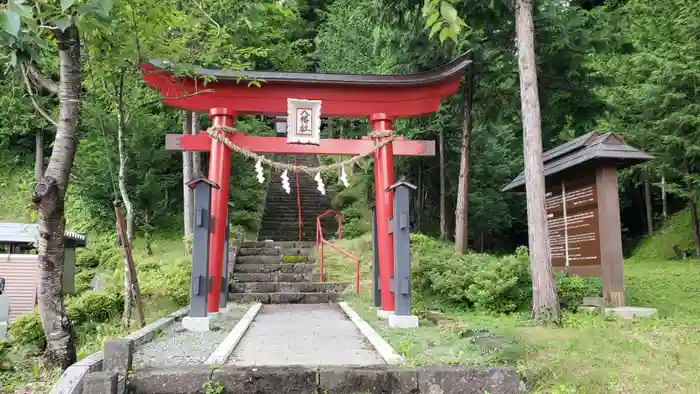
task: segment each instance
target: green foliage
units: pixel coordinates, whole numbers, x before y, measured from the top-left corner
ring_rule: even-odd
[[[570,275],[564,271],[560,271],[555,274],[558,295],[562,308],[575,313],[582,304],[584,297],[598,296],[602,296],[602,285],[599,278],[583,277]]]
[[[530,267],[526,251],[520,249],[517,254],[500,257],[484,254],[470,253],[466,255],[455,255],[451,245],[421,234],[411,235],[412,273],[414,296],[419,301],[439,300],[463,309],[472,309],[500,313],[516,312],[526,310],[530,307],[532,291]],[[576,311],[584,296],[595,296],[601,294],[600,280],[596,278],[582,278],[560,273],[555,276],[560,302],[565,309]]]
[[[308,262],[308,256],[282,256],[282,262],[285,263],[304,263]]]
[[[68,315],[74,325],[78,326],[90,322],[103,322],[122,313],[124,304],[124,300],[119,288],[111,288],[111,289],[96,291],[87,291],[75,297],[68,298],[66,302]]]
[[[202,387],[205,391],[205,394],[221,394],[224,392],[224,388],[222,384],[219,382],[211,380],[207,380],[203,385]]]
[[[161,262],[158,269],[150,271],[150,274],[142,277],[141,284],[142,296],[153,299],[166,299],[172,301],[175,305],[180,306],[186,305],[189,301],[189,286],[191,271],[191,260],[184,256],[167,263]],[[137,264],[137,270],[140,270],[141,266]]]
[[[662,227],[657,230],[650,236],[644,237],[632,253],[631,257],[638,260],[655,261],[670,260],[676,258],[672,245],[678,245],[683,250],[689,250],[693,248],[691,220],[691,216],[689,210],[684,210],[673,215],[664,222]]]
[[[467,294],[476,309],[503,313],[512,312],[524,309],[528,306],[531,299],[532,290],[531,279],[529,273],[529,260],[525,257],[507,256],[501,259],[493,259],[482,266],[474,273],[473,282],[469,287]]]
[[[45,345],[44,333],[38,310],[35,310],[17,318],[11,323],[8,329],[8,338],[10,343],[16,345],[29,345],[37,349],[43,349]]]

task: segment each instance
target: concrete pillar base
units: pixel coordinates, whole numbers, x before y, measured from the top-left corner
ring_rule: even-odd
[[[7,336],[8,327],[8,323],[6,322],[0,322],[0,340],[2,340],[6,338]]]
[[[419,324],[419,320],[417,316],[412,315],[404,316],[394,314],[388,317],[388,323],[391,328],[409,329],[418,328]]]
[[[383,319],[386,319],[391,316],[394,315],[395,312],[394,311],[390,311],[379,309],[377,309],[377,316]]]
[[[206,332],[211,330],[211,316],[203,317],[193,317],[187,316],[182,319],[182,327],[189,331],[202,332]]]

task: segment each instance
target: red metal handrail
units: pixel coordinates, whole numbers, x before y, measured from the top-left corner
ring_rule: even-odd
[[[324,283],[324,245],[326,245],[348,257],[356,262],[356,271],[355,290],[356,294],[359,294],[360,269],[360,259],[346,251],[332,244],[332,243],[325,239],[321,222],[322,218],[331,214],[335,215],[338,222],[338,240],[342,239],[342,213],[334,210],[328,210],[317,217],[316,224],[316,255],[319,259],[320,271],[320,281]]]

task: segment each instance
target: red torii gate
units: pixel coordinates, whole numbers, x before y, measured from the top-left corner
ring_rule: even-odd
[[[390,131],[395,118],[419,116],[437,111],[442,99],[458,91],[462,73],[471,62],[471,55],[467,53],[434,71],[402,76],[388,75],[362,75],[247,71],[243,72],[228,72],[198,68],[194,73],[197,77],[177,77],[167,70],[167,64],[155,61],[141,64],[142,78],[151,86],[159,90],[166,104],[189,111],[208,112],[214,126],[234,127],[237,115],[258,114],[270,116],[287,115],[287,98],[322,100],[323,117],[367,117],[374,133]],[[208,271],[212,279],[206,307],[210,313],[218,312],[224,253],[231,150],[223,143],[203,132],[197,135],[167,134],[166,149],[210,152],[209,179],[219,185],[219,189],[212,189],[211,204],[213,227],[210,244]],[[374,168],[381,297],[382,311],[389,312],[394,311],[394,298],[390,290],[394,267],[393,239],[389,231],[389,220],[393,211],[393,192],[387,190],[394,182],[394,169],[393,156],[434,156],[435,150],[434,141],[412,141],[399,138],[378,149],[374,154]],[[378,141],[369,138],[356,140],[338,139],[322,139],[319,145],[288,144],[285,138],[245,136],[241,131],[225,135],[232,143],[255,153],[288,153],[324,155],[356,155],[372,151]],[[249,81],[260,81],[261,87],[249,87]],[[199,78],[211,78],[215,80],[204,85]]]

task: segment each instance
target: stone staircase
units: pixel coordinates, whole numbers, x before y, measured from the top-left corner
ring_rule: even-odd
[[[297,198],[296,174],[288,171],[291,193],[287,194],[282,187],[281,172],[275,170],[269,183],[264,210],[258,235],[258,240],[291,241],[299,241],[299,224]],[[330,208],[330,203],[327,195],[322,195],[317,189],[317,184],[312,177],[306,174],[299,174],[299,191],[302,216],[302,234],[301,241],[315,241],[316,223],[316,218]],[[312,155],[297,155],[297,165],[318,166],[319,162],[317,157]],[[337,227],[332,216],[324,219],[324,232],[327,238],[336,232]],[[275,155],[274,160],[285,163],[293,163],[293,155]]]
[[[311,242],[284,242],[258,241],[256,242],[243,242],[236,256],[233,277],[230,282],[228,300],[239,303],[256,302],[278,304],[295,304],[300,303],[309,304],[335,302],[341,293],[348,285],[346,284],[327,282],[319,282],[319,272],[315,260],[311,254],[315,244]]]

